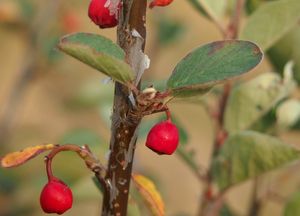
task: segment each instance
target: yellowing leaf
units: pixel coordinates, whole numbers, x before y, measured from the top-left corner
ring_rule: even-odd
[[[1,158],[0,162],[2,167],[7,168],[15,167],[21,165],[31,159],[43,152],[49,150],[53,149],[56,146],[53,144],[46,144],[44,145],[40,145],[26,148],[20,151],[10,153]]]
[[[164,204],[160,194],[157,190],[153,182],[144,176],[142,175],[137,174],[133,174],[132,177],[134,183],[138,190],[142,196],[146,204],[150,209],[153,215],[156,216],[164,216],[165,214],[164,208]]]

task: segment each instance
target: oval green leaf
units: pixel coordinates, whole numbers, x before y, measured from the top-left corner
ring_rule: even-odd
[[[218,41],[207,44],[196,49],[190,53],[178,63],[167,83],[169,89],[170,89],[174,96],[185,97],[193,96],[197,94],[202,94],[208,91],[214,85],[228,79],[241,75],[255,67],[262,60],[263,54],[258,46],[252,42],[237,40],[227,40],[223,41]]]
[[[253,41],[257,43],[263,50],[267,50],[269,48],[277,41],[296,25],[300,18],[300,0],[279,0],[277,1],[267,2],[257,9],[250,17],[248,21],[241,34],[240,38]]]
[[[293,80],[285,82],[281,79],[279,75],[274,73],[264,73],[249,81],[233,88],[229,97],[225,111],[224,122],[226,130],[230,133],[239,132],[237,131],[249,129],[256,123],[268,112],[281,100],[286,97],[294,90],[295,84]]]
[[[286,144],[274,137],[260,133],[251,131],[243,131],[230,136],[226,141],[220,150],[218,156],[214,158],[213,163],[212,175],[214,180],[218,185],[221,190],[244,181],[285,165],[299,158],[300,154],[299,150],[291,146]]]
[[[121,83],[126,84],[130,82],[134,79],[134,74],[130,66],[124,61],[125,55],[122,49],[117,45],[110,40],[102,36],[94,34],[86,33],[74,33],[66,36],[62,38],[57,46],[60,50],[69,55],[94,68],[115,80]]]
[[[283,37],[275,44],[269,49],[267,53],[270,61],[275,68],[277,72],[279,72],[283,71],[285,65],[288,61],[292,60],[294,63],[294,76],[298,83],[300,83],[300,48],[299,50],[300,44],[300,25],[296,26]]]

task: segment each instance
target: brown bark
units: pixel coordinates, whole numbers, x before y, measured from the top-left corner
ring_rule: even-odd
[[[135,113],[135,108],[129,99],[130,92],[128,88],[120,83],[115,83],[115,93],[113,109],[111,132],[110,149],[110,155],[106,174],[105,178],[107,185],[104,191],[104,196],[102,210],[102,215],[126,216],[127,212],[128,199],[134,153],[137,137],[137,128],[141,120],[141,117],[132,113]],[[126,60],[131,66],[136,73],[140,73],[140,61],[136,61],[142,57],[145,44],[146,32],[145,24],[147,0],[123,0],[123,6],[122,13],[120,16],[120,22],[118,28],[118,43],[125,52],[126,54]],[[141,38],[135,37],[131,34],[134,29],[140,34]]]

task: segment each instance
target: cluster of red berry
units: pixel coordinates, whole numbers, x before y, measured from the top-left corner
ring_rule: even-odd
[[[51,166],[47,168],[48,179],[48,183],[44,187],[41,193],[40,198],[40,204],[42,208],[45,213],[51,213],[62,214],[72,207],[73,197],[72,192],[68,186],[63,182],[57,178],[52,175]],[[148,135],[146,142],[146,146],[155,152],[159,154],[165,154],[170,155],[175,152],[178,145],[179,139],[179,133],[176,125],[171,122],[170,115],[169,111],[166,111],[167,115],[167,120],[159,123],[153,126]],[[46,163],[51,165],[51,161]]]
[[[51,213],[62,214],[72,207],[73,197],[72,192],[68,186],[64,182],[57,178],[52,175],[51,167],[47,169],[48,179],[48,183],[44,187],[41,193],[40,198],[40,204],[42,208],[45,213]],[[179,133],[176,125],[171,122],[170,115],[169,111],[167,111],[167,120],[159,123],[153,126],[148,135],[146,142],[146,146],[155,152],[159,154],[165,154],[170,155],[175,152],[178,145],[179,139]],[[51,160],[46,162],[51,164]]]
[[[44,187],[41,193],[40,199],[40,203],[42,208],[45,213],[51,213],[62,214],[72,207],[73,199],[72,191],[70,189],[66,184],[57,178],[52,175],[52,173],[47,170],[48,174],[48,183]],[[146,144],[147,147],[159,154],[164,154],[171,155],[176,149],[178,145],[179,139],[179,133],[176,125],[171,122],[169,111],[167,111],[167,120],[159,123],[153,126],[149,133],[147,137]],[[91,0],[89,7],[88,14],[92,21],[101,28],[106,28],[115,27],[118,23],[118,14],[122,6],[121,1],[117,4],[115,10],[110,9],[110,0]],[[152,8],[156,6],[165,6],[171,3],[174,0],[153,0],[148,7]]]
[[[120,0],[118,2],[116,5],[112,5],[112,0],[91,0],[89,7],[88,14],[91,20],[97,25],[101,28],[109,28],[117,26],[118,22],[118,18],[121,7],[122,9],[122,4]],[[170,4],[173,0],[154,0],[149,4],[149,8],[152,8],[156,6],[166,6]]]

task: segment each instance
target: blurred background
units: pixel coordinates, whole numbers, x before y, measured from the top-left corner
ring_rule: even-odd
[[[116,40],[116,29],[101,30],[91,22],[87,15],[88,1],[74,0],[70,1],[10,0],[0,0],[0,148],[0,155],[30,146],[46,143],[65,143],[88,144],[101,159],[105,163],[110,135],[110,120],[113,91],[113,83],[105,84],[105,76],[93,69],[57,51],[55,45],[59,38],[66,34],[79,31],[97,33]],[[166,8],[156,8],[147,12],[147,31],[146,54],[151,58],[151,67],[145,72],[144,81],[148,84],[155,84],[158,88],[162,84],[157,80],[166,80],[178,61],[194,48],[202,44],[223,38],[212,23],[199,14],[188,2],[178,0]],[[201,191],[201,185],[195,175],[177,155],[167,156],[159,156],[144,146],[145,137],[150,127],[162,116],[158,114],[151,117],[145,117],[140,132],[135,161],[135,171],[150,177],[156,184],[161,193],[166,205],[166,215],[176,216],[195,215],[199,207]],[[47,179],[42,155],[20,167],[8,170],[0,169],[0,216],[40,216],[44,215],[39,206],[40,192]],[[54,173],[72,188],[74,196],[73,208],[64,215],[100,215],[101,196],[91,179],[92,175],[85,167],[81,160],[71,153],[62,153],[54,160]],[[214,133],[214,124],[202,105],[202,101],[187,102],[179,101],[170,105],[172,113],[185,132],[184,143],[188,144],[187,148],[195,154],[194,158],[206,168],[209,164]],[[237,187],[229,193],[230,206],[234,211],[243,215],[248,207],[248,195],[250,195],[251,181]],[[266,59],[261,65],[242,79],[248,79],[260,73],[273,70]],[[264,210],[264,215],[280,215],[281,205],[270,203]],[[281,135],[283,139],[294,144],[300,143],[296,132],[286,132]],[[214,95],[210,93],[205,96],[206,100],[213,102]],[[289,169],[297,169],[296,165]]]

